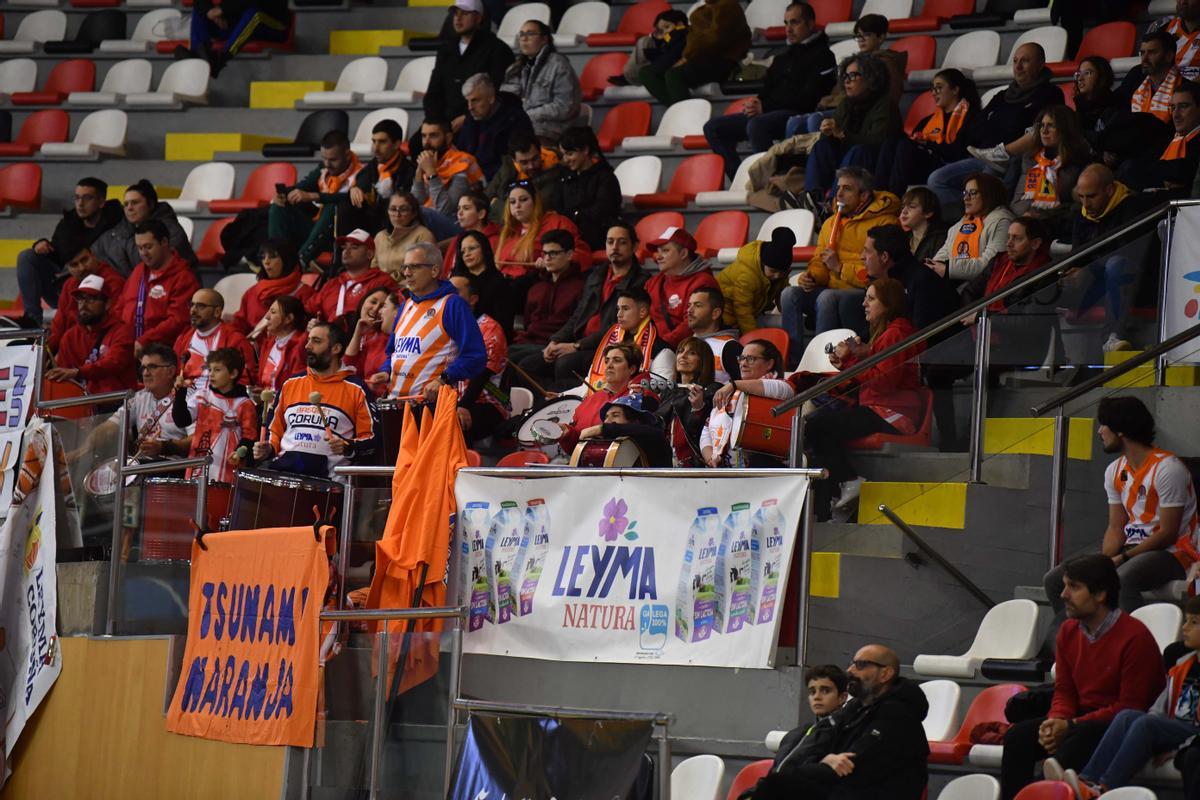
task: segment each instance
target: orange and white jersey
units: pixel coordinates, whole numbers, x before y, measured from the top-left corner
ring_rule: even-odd
[[[374,436],[374,421],[369,407],[367,391],[357,379],[349,380],[354,373],[344,369],[334,375],[325,377],[316,376],[311,369],[304,374],[284,381],[270,426],[270,443],[277,454],[297,452],[326,457],[330,477],[335,467],[348,463],[346,456],[333,453],[329,441],[338,436],[352,442],[370,441]],[[320,403],[314,403],[311,398],[314,392],[320,393]]]
[[[1126,546],[1137,545],[1156,531],[1160,522],[1160,508],[1183,508],[1178,539],[1169,549],[1195,552],[1196,537],[1200,522],[1197,517],[1197,504],[1190,473],[1184,464],[1172,454],[1155,447],[1136,471],[1123,456],[1109,464],[1105,476],[1105,487],[1109,504],[1122,506],[1128,518],[1124,532]]]
[[[1200,73],[1200,30],[1189,33],[1184,28],[1182,19],[1177,16],[1167,19],[1164,24],[1162,21],[1151,27],[1164,29],[1176,38],[1176,64],[1184,77],[1193,81]]]
[[[729,382],[730,378],[727,365],[723,364],[722,356],[725,345],[736,338],[732,333],[721,332],[710,336],[703,337],[703,341],[707,344],[714,354],[714,379],[718,382],[723,384]]]
[[[195,427],[190,456],[194,457],[211,452],[212,461],[208,469],[209,480],[233,484],[236,465],[230,463],[230,457],[234,455],[240,442],[253,442],[258,432],[258,416],[256,407],[243,386],[237,385],[232,395],[220,394],[210,386],[194,393],[192,415]]]
[[[446,307],[450,300],[450,294],[418,301],[409,298],[401,310],[394,329],[391,359],[391,376],[390,397],[408,396],[419,393],[427,383],[439,377],[448,365],[458,357],[459,349],[444,322]]]

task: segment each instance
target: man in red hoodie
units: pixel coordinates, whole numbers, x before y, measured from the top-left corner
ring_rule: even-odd
[[[645,288],[651,298],[651,316],[663,340],[673,349],[685,338],[692,335],[688,322],[687,311],[689,298],[697,290],[703,288],[720,289],[708,261],[698,256],[696,240],[683,228],[668,227],[659,238],[648,243],[647,247],[659,267],[659,272],[646,283]]]
[[[59,298],[56,314],[52,320],[47,345],[51,352],[57,352],[60,343],[66,331],[78,322],[74,296],[83,278],[93,274],[99,275],[103,280],[107,297],[112,298],[119,298],[126,279],[108,264],[97,259],[84,239],[80,239],[67,245],[60,243],[61,247],[75,252],[62,254],[66,268],[70,276],[64,285]]]
[[[136,383],[135,363],[132,338],[127,326],[123,324],[115,308],[111,308],[104,279],[98,275],[88,275],[82,280],[73,296],[79,324],[71,326],[63,336],[56,360],[56,367],[46,372],[46,379],[56,381],[84,381],[89,394],[94,394],[132,389]]]
[[[1047,718],[1022,721],[1012,726],[1005,734],[1001,770],[1003,800],[1010,800],[1033,779],[1034,763],[1051,756],[1064,768],[1077,769],[1084,767],[1117,713],[1125,709],[1147,710],[1166,684],[1162,655],[1154,638],[1143,624],[1117,607],[1121,581],[1112,558],[1101,553],[1074,558],[1063,565],[1063,587],[1061,595],[1068,617],[1059,628],[1055,645],[1056,675],[1053,699]]]
[[[118,312],[134,341],[135,354],[139,356],[144,346],[152,342],[173,346],[177,337],[189,326],[189,303],[194,292],[200,288],[198,279],[186,261],[170,247],[168,231],[159,220],[146,220],[135,227],[135,242],[142,260],[133,270],[124,286]]]
[[[524,329],[518,332],[510,349],[510,357],[518,361],[533,355],[540,356],[553,335],[572,315],[582,296],[584,281],[577,264],[572,261],[574,250],[574,237],[566,230],[552,230],[541,236],[542,254],[538,261],[538,269],[545,272],[529,289],[524,308]]]
[[[181,373],[189,388],[188,399],[192,399],[196,393],[204,390],[208,383],[208,354],[218,349],[229,348],[237,349],[242,355],[244,364],[240,371],[239,382],[249,386],[251,375],[258,375],[255,352],[245,336],[237,330],[233,323],[222,322],[225,302],[223,296],[213,289],[199,289],[192,295],[189,311],[190,329],[183,332],[174,342],[174,349],[179,359]]]
[[[305,311],[311,316],[331,322],[346,313],[357,310],[362,299],[378,288],[383,288],[390,292],[399,292],[400,288],[391,275],[371,265],[375,239],[363,229],[356,229],[337,239],[337,245],[342,248],[342,261],[345,271],[326,283],[318,293],[305,300]]]

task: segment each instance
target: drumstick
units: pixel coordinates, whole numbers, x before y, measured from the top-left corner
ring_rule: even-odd
[[[267,425],[267,420],[270,415],[268,412],[268,406],[273,410],[276,397],[275,391],[271,389],[264,389],[260,394],[263,404],[263,412],[260,427],[260,442],[265,443],[268,441],[269,433]]]
[[[309,399],[311,403],[315,404],[321,419],[323,427],[327,433],[331,434],[347,442],[352,440],[332,429],[328,418],[324,411],[322,403],[322,394],[318,391],[314,391],[309,394]]]
[[[508,366],[515,370],[519,376],[531,384],[535,390],[542,394],[543,398],[547,398],[551,397],[553,393],[546,391],[541,385],[516,363],[509,361]]]
[[[572,371],[572,374],[580,380],[584,385],[589,395],[595,391],[595,390],[591,385],[588,379],[578,373],[579,372]]]

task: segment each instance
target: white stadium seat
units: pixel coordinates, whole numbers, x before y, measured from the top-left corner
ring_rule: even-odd
[[[866,0],[857,17],[869,14],[879,14],[890,20],[906,19],[912,15],[913,0]],[[852,36],[855,22],[851,21],[831,23],[825,26],[825,32],[831,39]]]
[[[509,397],[512,416],[516,416],[526,411],[531,408],[534,402],[534,397],[532,391],[525,387],[515,386],[510,389]]]
[[[1000,769],[1004,745],[974,744],[968,753],[967,760],[972,766],[988,769]]]
[[[179,198],[170,198],[168,202],[175,211],[182,214],[195,213],[205,210],[209,201],[230,199],[234,193],[236,173],[233,165],[225,162],[210,162],[194,167],[185,180]]]
[[[362,103],[369,105],[388,105],[414,103],[425,94],[436,60],[436,56],[425,56],[408,61],[401,70],[393,89],[389,90],[363,92]]]
[[[21,5],[39,7],[55,7],[59,4],[58,0],[21,0]]]
[[[937,69],[915,71],[909,74],[908,79],[910,83],[918,85],[930,85],[937,72],[947,68],[957,68],[966,72],[969,77],[975,68],[996,66],[1001,43],[999,34],[990,30],[975,30],[960,35],[952,41]]]
[[[674,767],[671,772],[671,800],[717,800],[725,770],[724,762],[720,757],[713,755],[697,755],[684,760]]]
[[[705,207],[744,206],[749,190],[749,172],[754,163],[766,154],[761,152],[749,155],[742,160],[730,184],[730,189],[726,190],[701,192],[696,195],[694,202],[697,207]]]
[[[162,8],[147,12],[139,19],[129,40],[106,40],[100,43],[98,50],[105,53],[143,53],[152,48],[156,42],[170,39],[169,27],[178,23],[182,17],[180,10],[169,8]]]
[[[621,146],[628,152],[641,152],[672,149],[683,137],[690,135],[703,135],[703,125],[711,118],[712,106],[709,101],[701,98],[691,98],[673,104],[666,109],[654,136],[626,137]]]
[[[1007,84],[1001,84],[988,90],[981,95],[981,107],[985,107],[994,97],[1002,92],[1007,88]]]
[[[1015,599],[1003,602],[990,609],[982,621],[971,646],[965,654],[959,656],[922,654],[916,657],[912,668],[917,674],[952,678],[973,678],[983,660],[990,658],[1011,659],[1030,659],[1037,653],[1038,607],[1032,600]]]
[[[804,247],[810,243],[815,225],[815,218],[812,212],[806,209],[787,209],[772,213],[762,224],[755,239],[763,241],[769,240],[773,231],[778,228],[785,227],[791,228],[796,237],[796,247]],[[718,251],[717,260],[723,264],[732,263],[739,248],[722,248]]]
[[[1028,43],[1036,43],[1041,44],[1046,53],[1046,62],[1056,62],[1064,60],[1067,42],[1067,31],[1060,26],[1049,25],[1028,30],[1020,36],[1009,50],[1006,60],[994,66],[980,67],[973,70],[972,76],[976,83],[998,81],[1007,83],[1012,77],[1011,64],[1013,55],[1018,48]]]
[[[638,194],[652,194],[659,191],[659,186],[662,170],[662,163],[658,156],[646,155],[627,159],[617,164],[614,169],[614,173],[621,188],[622,196],[628,201]]]
[[[568,6],[554,35],[554,43],[558,48],[574,46],[592,33],[603,33],[608,31],[611,10],[609,4],[596,0],[585,0],[587,1]]]
[[[1167,16],[1171,16],[1175,14],[1176,7],[1175,0],[1151,0],[1147,9],[1147,13],[1156,17]]]
[[[797,370],[814,374],[832,374],[838,371],[832,364],[829,357],[829,353],[825,350],[826,346],[831,344],[835,345],[858,335],[853,329],[832,329],[814,335],[807,343]],[[798,278],[804,272],[795,272],[789,278],[789,285],[798,286]],[[932,737],[926,736],[931,740],[937,740]]]
[[[1155,792],[1147,787],[1137,786],[1126,786],[1104,792],[1103,797],[1107,800],[1157,800],[1157,796]]]
[[[377,56],[369,56],[351,61],[342,69],[335,87],[332,91],[307,92],[303,98],[303,103],[307,105],[336,106],[350,105],[359,102],[367,92],[381,92],[387,84],[387,61]]]
[[[35,89],[37,78],[37,63],[32,59],[24,58],[0,60],[0,98],[19,92],[30,92]]]
[[[258,277],[251,273],[237,273],[222,277],[212,288],[223,296],[226,316],[230,318],[240,307],[243,296],[248,290],[256,284]]]
[[[1045,25],[1051,23],[1051,13],[1048,6],[1040,8],[1020,9],[1015,11],[1013,15],[1013,22],[1019,25]]]
[[[1131,612],[1131,616],[1144,624],[1154,637],[1160,651],[1179,639],[1183,616],[1181,609],[1177,605],[1170,603],[1152,603],[1141,607]]]
[[[999,800],[1001,787],[997,779],[990,775],[980,774],[959,776],[946,785],[938,796],[938,800]]]
[[[773,753],[777,752],[782,742],[788,731],[780,730],[774,730],[767,733],[764,742],[765,747],[768,751]]]
[[[194,220],[188,217],[178,216],[177,220],[189,243],[193,241],[195,226]]]
[[[381,121],[385,119],[392,119],[396,121],[404,132],[408,134],[408,112],[400,108],[384,108],[371,111],[362,118],[351,144],[352,151],[360,157],[372,157],[372,128]]]
[[[930,741],[945,741],[950,739],[959,727],[959,707],[961,699],[961,689],[956,682],[948,680],[933,680],[919,684],[927,699],[929,707],[923,723],[926,738]]]
[[[835,58],[835,63],[840,64],[846,58],[861,51],[855,39],[845,39],[834,43],[829,47]]]
[[[745,10],[746,22],[752,31],[761,30],[782,25],[785,12],[790,0],[750,0]]]
[[[46,9],[29,14],[22,19],[11,39],[0,40],[0,55],[33,53],[37,44],[49,41],[60,41],[66,38],[67,20],[65,13],[56,9]]]
[[[509,8],[505,13],[497,32],[497,37],[503,42],[511,46],[515,46],[518,34],[522,25],[528,20],[537,20],[549,25],[551,21],[551,14],[549,6],[545,3],[539,2],[530,2],[516,5]]]
[[[149,60],[143,58],[122,60],[113,64],[109,68],[98,91],[94,92],[72,92],[66,99],[67,105],[86,106],[112,106],[121,104],[127,95],[148,92],[152,81],[152,66]]]
[[[132,7],[159,7],[171,5],[171,0],[125,0],[125,5]]]
[[[164,72],[155,91],[129,94],[125,98],[125,104],[131,106],[154,107],[165,107],[176,106],[186,102],[201,104],[207,104],[211,67],[205,59],[191,58],[171,63]]]
[[[44,143],[39,153],[44,157],[55,158],[83,159],[96,158],[99,154],[124,155],[128,121],[126,112],[115,109],[107,109],[90,113],[81,121],[72,141],[61,143]]]

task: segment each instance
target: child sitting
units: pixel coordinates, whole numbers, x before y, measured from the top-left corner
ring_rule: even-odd
[[[241,352],[234,348],[218,348],[207,355],[208,384],[195,392],[189,403],[188,392],[190,381],[181,374],[178,379],[172,415],[175,425],[184,428],[196,422],[189,458],[212,454],[212,461],[209,467],[209,481],[233,483],[235,469],[251,466],[251,451],[259,430],[257,410],[244,385],[238,381],[246,366]]]

